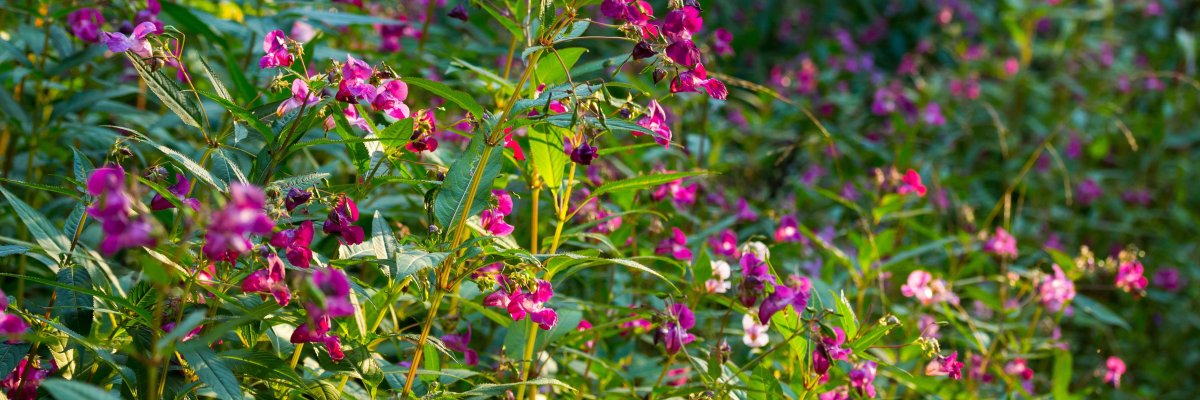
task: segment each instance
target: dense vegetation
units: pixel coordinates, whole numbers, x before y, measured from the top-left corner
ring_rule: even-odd
[[[0,4],[0,394],[12,399],[347,398],[820,398],[1192,398],[1200,389],[1191,377],[1200,365],[1195,261],[1200,210],[1195,113],[1200,101],[1196,69],[1197,2],[1185,0],[901,0],[879,1],[530,0],[278,1],[250,0],[14,0]]]

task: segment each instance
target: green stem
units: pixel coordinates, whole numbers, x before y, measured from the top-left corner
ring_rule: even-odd
[[[522,381],[528,381],[531,373],[533,353],[536,345],[537,329],[537,325],[530,320],[527,332],[527,339],[522,359],[522,374],[521,372]],[[525,398],[525,394],[527,387],[530,392],[530,398],[533,398],[533,394],[537,392],[531,383],[530,385],[522,385],[518,387],[518,391],[515,398],[519,400]]]

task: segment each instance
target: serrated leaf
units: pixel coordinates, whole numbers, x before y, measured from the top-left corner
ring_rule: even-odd
[[[81,152],[72,146],[72,151],[74,156],[73,163],[73,171],[76,181],[83,183],[86,182],[90,174],[95,168],[93,163]]]
[[[56,378],[51,378],[42,382],[41,387],[51,394],[54,399],[61,400],[120,400],[120,397],[99,387],[86,383]]]
[[[151,142],[151,144],[161,152],[176,161],[179,165],[185,169],[198,179],[223,192],[228,191],[228,185],[215,177],[208,171],[186,156],[168,147]]]
[[[397,151],[404,148],[409,142],[413,134],[413,128],[414,122],[413,118],[406,118],[393,123],[379,133],[381,143],[389,153],[393,151]]]
[[[564,175],[564,170],[568,164],[570,158],[564,153],[563,134],[559,128],[544,125],[531,127],[528,131],[530,144],[530,155],[540,177],[556,197],[561,186]]]
[[[838,320],[842,328],[845,332],[847,338],[855,338],[858,331],[858,322],[854,312],[848,300],[843,292],[833,294],[835,301],[836,312],[839,314]]]
[[[434,203],[434,212],[437,222],[444,231],[451,232],[459,222],[482,211],[487,205],[491,184],[500,172],[503,158],[495,146],[490,146],[486,144],[482,134],[477,134],[472,139],[466,150],[450,168]],[[476,170],[482,168],[482,173],[472,196],[470,189]]]
[[[203,346],[187,346],[179,351],[189,366],[206,386],[213,390],[218,398],[224,400],[238,400],[243,398],[240,384],[234,374],[212,350]]]
[[[271,128],[264,123],[259,118],[249,111],[218,94],[200,91],[202,95],[216,102],[231,113],[239,120],[247,124],[262,136],[263,140],[269,144],[273,144],[275,135]]]
[[[147,87],[154,93],[165,106],[178,116],[183,123],[197,128],[201,128],[196,99],[185,94],[175,83],[171,78],[167,77],[162,70],[152,71],[140,57],[130,52],[126,52],[127,57],[133,65],[136,71],[146,83]]]
[[[420,250],[412,249],[407,249],[396,252],[395,263],[391,272],[392,279],[398,282],[427,268],[435,266],[441,263],[449,254],[442,252],[431,253]]]
[[[582,54],[586,52],[586,49],[575,47],[571,48],[559,49],[543,53],[535,70],[538,82],[549,85],[562,83],[567,81],[567,77],[570,70],[579,59]]]
[[[70,245],[67,238],[39,212],[1,186],[0,193],[5,196],[40,247],[54,260],[58,260],[61,255],[67,253]]]
[[[405,83],[425,89],[433,94],[455,103],[478,118],[483,118],[485,114],[484,108],[480,105],[467,93],[452,89],[443,83],[420,78],[410,77],[406,77],[402,79]]]
[[[299,389],[304,387],[304,382],[298,374],[287,366],[286,362],[270,352],[264,351],[256,351],[248,349],[236,349],[223,352],[218,355],[229,368],[236,373],[245,375],[251,374],[263,379],[270,379],[283,382],[293,388]]]
[[[17,366],[22,359],[27,356],[32,344],[22,342],[14,343],[5,340],[0,342],[0,374],[7,377]]]
[[[86,335],[90,333],[94,315],[94,296],[78,291],[59,287],[55,292],[56,302],[51,314],[72,330]],[[70,266],[60,269],[57,275],[57,281],[64,286],[92,289],[91,277],[85,268],[78,266]]]

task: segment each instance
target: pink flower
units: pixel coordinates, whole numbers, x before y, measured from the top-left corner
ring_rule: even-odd
[[[143,58],[149,58],[153,55],[148,41],[146,38],[149,34],[158,32],[158,27],[152,22],[149,21],[141,23],[135,27],[130,36],[124,34],[119,32],[102,32],[100,36],[111,52],[116,53],[130,51]]]
[[[5,311],[9,305],[7,295],[0,289],[0,337],[7,337],[12,338],[16,336],[24,334],[28,330],[28,325],[18,316],[14,314],[7,314]]]
[[[235,183],[230,188],[231,199],[224,209],[214,214],[205,237],[204,254],[212,259],[234,263],[237,257],[250,251],[253,245],[246,236],[250,234],[265,235],[272,233],[275,222],[264,212],[265,195],[260,188],[247,184]]]
[[[537,288],[531,293],[522,293],[518,287],[509,297],[507,309],[514,321],[520,321],[528,315],[531,321],[544,330],[549,330],[557,324],[558,316],[553,309],[546,308],[545,304],[554,294],[551,284],[547,281],[538,279]]]
[[[124,248],[147,246],[153,246],[156,242],[152,235],[153,226],[145,216],[131,217],[133,200],[125,188],[125,171],[118,165],[111,165],[95,169],[89,177],[87,183],[88,192],[96,199],[87,209],[88,214],[97,220],[101,225],[104,237],[100,245],[101,252],[106,255],[110,255]]]
[[[336,362],[344,359],[344,354],[341,347],[340,339],[338,336],[329,334],[331,327],[331,320],[327,315],[308,322],[303,323],[297,327],[290,338],[290,342],[294,344],[307,343],[321,343],[325,345],[331,359]]]
[[[351,104],[346,107],[343,112],[344,117],[345,117],[350,125],[359,129],[370,132],[372,130],[371,123],[359,115],[356,105]]]
[[[518,161],[524,161],[525,157],[523,151],[518,141],[513,138],[513,133],[510,128],[506,128],[506,134],[504,138],[505,143],[505,147],[512,150],[514,155],[514,159]]]
[[[1115,283],[1117,288],[1127,292],[1140,293],[1144,291],[1148,283],[1147,279],[1144,275],[1144,267],[1139,261],[1132,261],[1119,264]]]
[[[903,178],[901,184],[897,189],[897,193],[901,195],[906,195],[912,193],[916,193],[919,197],[923,197],[927,193],[927,189],[925,185],[923,185],[921,177],[916,171],[909,169]]]
[[[742,221],[752,221],[757,219],[758,217],[757,213],[751,208],[745,198],[739,198],[737,205],[738,210],[737,213],[737,218]]]
[[[315,37],[317,33],[313,26],[304,21],[298,20],[294,22],[290,32],[290,36],[300,43],[306,43],[310,41]]]
[[[804,240],[798,228],[798,222],[794,214],[783,215],[777,228],[776,228],[774,236],[776,241],[781,243],[790,242],[800,242]]]
[[[195,338],[203,329],[203,325],[199,325],[187,333],[180,340],[181,342],[185,342]],[[176,323],[172,321],[162,325],[162,329],[165,333],[169,333],[173,331],[176,327]]]
[[[365,234],[363,228],[354,224],[359,218],[359,211],[354,201],[343,194],[339,195],[333,208],[331,209],[323,226],[324,233],[331,235],[338,236],[341,242],[348,245],[359,244],[363,242]]]
[[[631,333],[637,335],[645,333],[650,331],[653,325],[651,321],[642,318],[639,318],[626,322],[621,325],[621,336],[625,336]],[[638,314],[630,314],[630,316],[635,316]]]
[[[1006,230],[1001,227],[997,227],[995,235],[987,240],[983,247],[984,251],[989,252],[1004,257],[1015,259],[1018,255],[1017,243],[1015,238],[1009,234]]]
[[[1022,382],[1022,386],[1027,392],[1032,393],[1033,391],[1033,387],[1032,380],[1034,375],[1034,371],[1028,367],[1028,363],[1026,359],[1018,358],[1010,361],[1004,368],[1004,372],[1009,375],[1020,378]]]
[[[875,398],[877,393],[873,383],[876,377],[877,365],[874,361],[865,361],[854,369],[850,371],[848,375],[851,384],[851,388],[859,394],[868,398]]]
[[[651,100],[646,107],[646,115],[638,121],[638,125],[649,130],[654,133],[654,140],[665,148],[668,148],[673,135],[667,120],[665,111],[659,103],[655,100]],[[639,136],[643,133],[635,130],[630,132],[635,136]]]
[[[934,126],[943,126],[946,122],[944,117],[941,112],[940,106],[936,103],[929,103],[924,108],[922,114],[922,121],[927,124]]]
[[[397,120],[408,118],[410,114],[410,109],[403,101],[407,98],[408,92],[408,87],[404,82],[398,79],[393,79],[387,81],[379,86],[372,102],[372,106],[375,111],[381,111],[386,115]]]
[[[291,229],[283,230],[274,234],[270,241],[271,245],[285,250],[285,254],[288,261],[293,265],[298,267],[307,268],[310,266],[313,252],[309,248],[313,239],[314,227],[312,220],[305,220],[298,227]]]
[[[812,356],[814,371],[819,375],[824,376],[827,372],[831,365],[832,360],[847,360],[852,353],[852,349],[842,347],[846,339],[844,331],[838,327],[833,327],[834,337],[823,337],[814,350]]]
[[[957,304],[957,297],[947,289],[945,280],[939,279],[933,280],[931,274],[923,270],[916,270],[911,272],[907,279],[907,283],[901,287],[902,294],[906,297],[914,297],[924,305],[950,301]]]
[[[685,304],[679,303],[674,303],[668,307],[664,316],[664,321],[661,327],[656,334],[656,342],[662,342],[665,349],[668,354],[677,354],[683,347],[683,346],[694,341],[695,336],[686,331],[694,327],[695,321],[693,313]]]
[[[176,174],[176,183],[168,188],[169,192],[176,196],[182,204],[186,205],[198,212],[200,205],[198,200],[194,198],[190,198],[186,197],[191,187],[190,181],[182,174]],[[156,194],[153,198],[150,205],[151,209],[155,211],[175,208],[175,206],[167,200],[160,194]]]
[[[674,387],[680,387],[687,384],[689,369],[685,367],[683,368],[678,368],[669,370],[666,375],[666,385]]]
[[[739,288],[740,296],[743,305],[747,307],[752,307],[764,292],[766,283],[775,283],[775,277],[770,274],[769,267],[766,263],[759,259],[754,252],[743,250],[741,258],[739,262],[742,269],[743,280]]]
[[[660,242],[656,248],[656,254],[666,256],[670,256],[679,260],[688,261],[692,260],[692,252],[687,246],[687,238],[683,231],[677,228],[672,228],[672,236]]]
[[[743,339],[743,343],[750,348],[758,348],[765,347],[769,342],[769,337],[768,333],[769,325],[765,323],[760,324],[753,315],[745,314],[742,323],[744,332]]]
[[[1075,298],[1075,283],[1068,279],[1067,274],[1063,274],[1062,268],[1058,268],[1058,264],[1054,264],[1054,275],[1045,277],[1042,281],[1042,285],[1038,286],[1038,297],[1047,310],[1057,312],[1063,309],[1063,306]]]
[[[718,28],[713,32],[714,38],[713,47],[717,54],[723,57],[735,54],[732,45],[733,35],[727,30],[723,28]]]
[[[731,273],[731,268],[729,264],[723,260],[711,260],[712,277],[705,282],[705,288],[708,293],[726,293],[731,287],[729,280]]]
[[[67,16],[67,23],[71,29],[71,33],[82,41],[90,43],[97,43],[102,35],[100,30],[105,21],[103,16],[97,9],[89,7],[83,7],[71,12]]]
[[[699,187],[698,184],[694,183],[685,186],[682,178],[669,182],[656,188],[651,197],[656,201],[660,201],[670,196],[671,201],[677,206],[692,205],[696,199],[696,193]]]
[[[15,369],[6,377],[0,381],[0,388],[4,388],[6,396],[13,400],[33,400],[38,398],[37,393],[40,386],[47,377],[58,370],[57,364],[51,359],[47,359],[40,361],[43,363],[48,363],[48,366],[42,365],[29,365],[30,357],[21,357]]]
[[[847,386],[839,386],[831,390],[821,394],[818,397],[819,400],[850,400],[849,390]]]
[[[494,236],[505,236],[511,234],[515,228],[504,220],[504,215],[498,213],[493,210],[484,210],[480,215],[482,225],[485,231]]]
[[[354,315],[354,308],[350,300],[350,282],[344,272],[335,268],[325,268],[314,271],[312,277],[312,284],[320,293],[317,303],[309,303],[305,305],[311,319],[326,317],[333,318]]]
[[[774,314],[790,305],[798,315],[804,311],[810,296],[811,287],[811,283],[808,278],[794,275],[789,278],[789,285],[785,286],[781,285],[774,286],[774,292],[763,301],[759,308],[758,318],[761,323],[768,324],[771,318]]]
[[[925,368],[926,375],[933,376],[940,376],[947,375],[956,380],[961,380],[961,373],[964,363],[956,360],[957,356],[957,352],[953,352],[949,357],[939,355],[934,358]]]
[[[366,63],[353,57],[348,55],[346,64],[342,66],[342,79],[339,84],[338,92],[335,96],[337,100],[348,103],[356,103],[361,100],[370,102],[374,100],[377,92],[376,88],[370,84],[370,79],[374,74],[374,70]]]
[[[286,113],[305,106],[311,106],[319,103],[321,99],[319,94],[315,93],[311,93],[307,84],[303,79],[295,79],[292,84],[291,89],[293,96],[279,104],[276,112],[277,116],[282,116]]]
[[[272,30],[264,38],[262,47],[265,54],[260,60],[260,69],[284,67],[290,67],[294,60],[294,56],[290,52],[287,46],[288,39],[285,33],[281,30]],[[293,86],[293,92],[295,92],[295,86]],[[304,90],[307,91],[307,86]]]
[[[1126,371],[1126,364],[1120,357],[1112,356],[1106,360],[1106,370],[1104,380],[1106,383],[1110,383],[1115,387],[1119,388],[1122,376]]]
[[[241,287],[242,291],[246,293],[259,293],[264,295],[269,294],[273,297],[280,306],[286,306],[290,303],[291,294],[285,280],[285,268],[281,260],[274,253],[268,253],[265,258],[267,263],[267,268],[258,270],[252,273],[243,280]]]
[[[471,327],[468,323],[465,334],[446,334],[441,337],[442,341],[448,349],[458,352],[463,353],[465,364],[472,366],[478,366],[478,354],[468,346],[471,340]]]
[[[739,254],[737,246],[737,236],[732,230],[726,229],[710,238],[710,244],[713,250],[713,253],[720,256],[731,258],[735,258],[739,257]]]
[[[681,72],[678,75],[671,83],[670,88],[671,93],[692,92],[699,92],[701,89],[713,99],[724,100],[728,97],[728,91],[724,83],[714,78],[708,78],[705,67],[701,64],[696,64],[694,69]]]

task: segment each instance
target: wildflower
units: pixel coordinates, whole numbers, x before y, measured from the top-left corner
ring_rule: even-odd
[[[1112,356],[1106,360],[1106,369],[1104,379],[1105,383],[1111,383],[1114,387],[1119,388],[1122,375],[1126,372],[1126,364],[1120,357]]]
[[[1057,312],[1063,309],[1066,304],[1075,297],[1075,290],[1073,282],[1068,278],[1057,264],[1052,266],[1055,275],[1046,277],[1041,283],[1039,287],[1039,297],[1042,304],[1049,310],[1053,312]]]
[[[468,347],[471,339],[471,327],[468,323],[466,332],[463,334],[446,334],[441,337],[442,341],[448,349],[458,352],[463,353],[465,364],[472,366],[478,366],[478,354],[472,349]]]
[[[635,334],[635,335],[649,332],[653,325],[651,321],[641,318],[636,318],[636,319],[626,322],[621,325],[621,337],[631,333]],[[630,314],[630,316],[635,316],[638,314]]]
[[[90,43],[96,43],[99,41],[101,34],[100,28],[104,25],[105,19],[98,9],[87,7],[83,7],[71,12],[67,16],[67,23],[71,29],[71,33],[82,41]]]
[[[1005,365],[1004,372],[1009,375],[1020,378],[1022,382],[1022,386],[1026,392],[1033,393],[1033,387],[1032,380],[1034,375],[1034,371],[1028,367],[1028,363],[1026,359],[1020,358],[1016,358]]]
[[[801,313],[805,308],[810,297],[811,283],[807,278],[794,275],[789,278],[789,285],[776,285],[771,295],[766,298],[760,306],[758,315],[760,323],[769,324],[771,317],[776,313],[791,305],[796,313]]]
[[[898,111],[902,112],[906,115],[912,115],[916,114],[916,107],[908,97],[904,94],[903,89],[898,82],[893,82],[891,85],[881,86],[874,91],[871,109],[872,113],[878,116],[886,116],[894,113]]]
[[[760,324],[753,315],[745,314],[742,323],[744,332],[743,339],[743,343],[747,346],[753,348],[758,348],[765,347],[769,342],[769,338],[767,332],[770,326],[766,323]]]
[[[946,122],[939,105],[936,103],[929,103],[924,108],[922,112],[922,119],[924,123],[934,126],[943,126]]]
[[[953,96],[961,99],[976,100],[981,94],[981,89],[978,78],[974,77],[966,79],[951,79],[949,85],[950,91]]]
[[[739,247],[739,251],[744,259],[745,254],[750,253],[754,254],[758,260],[767,261],[770,257],[770,252],[766,245],[757,241],[750,241]]]
[[[649,43],[643,40],[637,43],[631,53],[631,55],[634,60],[638,60],[648,58],[653,56],[657,54]]]
[[[683,231],[677,228],[672,228],[672,236],[659,243],[656,249],[656,254],[666,256],[670,256],[679,260],[688,261],[692,260],[692,252],[687,246],[687,238]]]
[[[312,40],[316,36],[317,32],[312,25],[304,21],[298,20],[294,22],[289,35],[298,42],[302,43],[306,43]]]
[[[649,22],[653,19],[653,9],[650,4],[643,0],[604,0],[601,4],[601,11],[603,15],[618,21],[624,21],[634,26],[636,30],[640,32],[643,37],[648,39],[659,36],[659,27]]]
[[[1115,283],[1117,288],[1127,292],[1140,293],[1144,291],[1148,283],[1147,279],[1144,275],[1144,267],[1139,261],[1131,261],[1129,262],[1124,262],[1119,265]]]
[[[275,224],[264,210],[265,196],[261,189],[247,184],[235,183],[230,187],[231,199],[225,208],[214,214],[205,237],[205,243],[202,249],[207,257],[232,263],[241,255],[245,254],[251,250],[252,244],[246,236],[250,234],[265,235],[272,233]]]
[[[961,373],[964,363],[956,360],[957,356],[957,352],[953,352],[949,357],[938,355],[926,366],[925,371],[926,375],[935,376],[949,375],[952,379],[961,380]]]
[[[897,194],[904,195],[912,193],[916,193],[919,197],[923,197],[927,192],[926,186],[923,185],[922,180],[919,174],[910,168],[902,179],[902,183],[897,189]]]
[[[714,254],[725,257],[734,258],[739,257],[739,253],[737,247],[737,238],[735,233],[731,230],[725,229],[710,239],[710,244],[713,249]]]
[[[6,396],[13,400],[30,400],[37,399],[38,388],[47,377],[58,370],[58,366],[54,360],[50,359],[41,360],[42,363],[48,363],[47,367],[39,364],[30,365],[30,357],[22,357],[13,371],[0,382],[0,388],[4,388]]]
[[[666,385],[674,387],[680,387],[687,384],[689,368],[683,367],[669,370],[666,375]]]
[[[187,198],[186,196],[190,190],[191,185],[189,180],[183,174],[177,174],[175,184],[168,188],[169,192],[179,198],[181,203],[188,206],[198,212],[200,205],[198,200],[194,198]],[[156,211],[174,208],[174,204],[167,200],[160,194],[156,194],[152,200],[150,206],[152,210]]]
[[[338,197],[334,206],[331,210],[323,226],[323,231],[327,234],[339,236],[342,243],[348,245],[359,244],[364,241],[364,231],[362,227],[353,225],[359,219],[359,211],[354,201],[343,194]]]
[[[14,337],[25,333],[28,329],[28,325],[18,315],[4,313],[8,306],[8,296],[0,289],[0,337]]]
[[[180,340],[181,342],[185,342],[195,338],[203,329],[203,325],[199,325],[184,335]],[[172,321],[162,325],[163,332],[168,333],[172,332],[177,327],[176,323]]]
[[[740,264],[742,268],[743,280],[739,289],[743,305],[747,307],[752,307],[763,293],[765,289],[765,283],[775,283],[775,277],[770,274],[768,265],[760,260],[754,252],[743,251],[743,254],[740,260]]]
[[[674,303],[667,308],[663,323],[656,335],[656,342],[662,342],[667,353],[670,354],[676,354],[681,350],[683,346],[694,341],[695,336],[686,331],[692,328],[695,323],[693,312],[684,304],[680,303]]]
[[[724,83],[714,78],[708,78],[706,70],[702,64],[697,64],[694,69],[681,72],[678,75],[671,83],[670,88],[671,93],[690,92],[697,92],[701,89],[713,99],[724,100],[728,97],[728,91]]]
[[[585,141],[571,151],[570,158],[574,163],[585,165],[590,165],[593,160],[598,156],[598,149],[595,147],[590,145]]]
[[[669,196],[672,202],[677,206],[691,205],[695,202],[696,196],[699,186],[695,183],[684,186],[684,180],[681,178],[669,182],[656,188],[651,197],[656,201],[660,201]]]
[[[957,297],[947,289],[946,282],[942,279],[938,279],[934,280],[929,272],[922,270],[915,270],[909,274],[906,284],[901,287],[902,294],[906,297],[915,297],[923,305],[927,305],[949,301],[952,303],[957,303]]]
[[[419,153],[423,151],[433,152],[438,148],[439,142],[433,135],[436,129],[436,122],[433,111],[419,110],[414,115],[414,123],[413,132],[409,142],[406,146],[407,150],[414,153]]]
[[[370,79],[374,74],[374,70],[366,63],[353,57],[348,55],[346,64],[342,65],[342,77],[335,98],[340,101],[353,104],[361,100],[364,100],[369,102],[373,101],[377,93],[376,88],[370,84]]]
[[[519,287],[509,296],[507,309],[514,321],[520,321],[528,315],[531,322],[537,324],[542,330],[549,330],[557,324],[558,318],[557,313],[552,309],[546,308],[544,304],[554,295],[553,289],[548,281],[538,279],[536,289],[530,293],[522,293]]]
[[[465,4],[466,3],[460,3],[455,7],[447,14],[449,17],[457,19],[464,22],[467,22],[469,18]]]
[[[301,205],[308,203],[312,196],[312,193],[306,190],[301,189],[297,187],[291,187],[287,193],[285,199],[285,207],[290,212]]]
[[[921,316],[918,321],[918,330],[921,332],[920,337],[927,338],[933,338],[935,339],[940,337],[939,330],[940,332],[940,326],[934,317],[926,314]],[[976,305],[983,304],[977,301]]]
[[[259,293],[265,295],[270,294],[280,306],[286,306],[290,303],[291,293],[285,281],[285,268],[281,260],[274,253],[268,253],[265,258],[267,264],[267,268],[258,270],[252,273],[243,280],[241,287],[242,291],[246,293]]]
[[[149,34],[157,32],[158,27],[152,22],[142,22],[136,26],[129,37],[119,32],[103,32],[99,35],[111,52],[118,53],[130,51],[144,59],[152,57],[152,51],[149,43],[146,38]]]
[[[646,107],[646,114],[638,121],[638,125],[649,130],[653,133],[654,140],[668,149],[673,135],[666,118],[665,110],[662,107],[656,100],[651,100]],[[631,133],[635,136],[639,136],[643,133],[634,129]]]
[[[486,232],[492,235],[499,236],[510,235],[515,228],[503,219],[512,212],[512,202],[511,197],[505,190],[494,190],[492,193],[497,205],[493,208],[485,210],[480,214],[481,224]]]
[[[289,39],[282,30],[272,30],[264,37],[263,46],[264,56],[260,58],[260,69],[284,67],[290,67],[294,61],[294,56],[289,50],[287,44]],[[292,90],[295,92],[295,85]]]
[[[997,227],[996,231],[994,236],[986,241],[983,247],[983,250],[1003,257],[1016,258],[1018,254],[1016,239],[1001,227]]]
[[[775,240],[778,242],[802,242],[802,237],[798,227],[798,222],[796,217],[792,214],[782,216],[779,226],[775,229]]]
[[[1153,284],[1169,292],[1177,292],[1185,285],[1186,281],[1178,269],[1174,267],[1165,267],[1158,270],[1153,277]]]
[[[812,355],[814,371],[819,375],[824,376],[827,372],[831,365],[832,360],[848,360],[849,356],[852,352],[852,349],[842,347],[846,339],[844,331],[838,327],[832,327],[834,337],[824,336],[814,350]]]
[[[723,57],[735,54],[732,45],[733,35],[727,30],[723,28],[718,28],[713,32],[714,38],[713,47],[717,54]]]
[[[751,208],[745,198],[739,198],[737,205],[738,210],[736,216],[739,220],[744,221],[751,221],[756,220],[758,216],[756,212]]]
[[[703,20],[700,16],[698,9],[686,6],[669,12],[664,19],[662,27],[662,32],[670,42],[666,50],[667,56],[677,63],[689,68],[695,67],[700,61],[700,52],[692,40],[693,34],[702,28]]]
[[[340,337],[328,334],[331,329],[331,319],[327,316],[323,316],[301,324],[293,333],[290,338],[290,342],[294,344],[307,343],[321,343],[325,345],[331,359],[336,362],[344,359],[344,354],[341,348]]]
[[[1089,205],[1103,196],[1103,188],[1096,182],[1092,179],[1088,178],[1079,183],[1076,188],[1076,197],[1081,205]]]
[[[731,269],[729,264],[723,260],[711,260],[712,277],[705,282],[705,288],[708,293],[726,293],[731,287],[729,280],[731,273]]]
[[[839,386],[831,390],[821,394],[818,397],[819,400],[850,400],[849,390],[847,386]]]
[[[311,93],[307,84],[303,79],[297,79],[292,82],[291,91],[293,96],[280,103],[276,112],[277,116],[282,116],[286,113],[299,108],[315,105],[320,102],[320,94]]]
[[[101,253],[110,255],[123,248],[146,246],[154,246],[155,240],[151,234],[153,229],[151,223],[143,216],[131,217],[133,200],[125,188],[125,171],[118,165],[111,165],[95,169],[89,177],[87,183],[88,192],[97,199],[87,209],[88,214],[100,222],[104,237],[100,246]]]
[[[398,79],[393,79],[385,82],[379,86],[372,101],[372,106],[375,111],[381,111],[386,115],[396,120],[408,118],[410,114],[410,109],[403,101],[407,98],[408,92],[408,87],[404,82]]]
[[[350,281],[344,272],[335,268],[326,268],[313,271],[311,284],[319,291],[319,303],[309,303],[305,305],[310,317],[315,318],[325,316],[336,318],[355,314],[350,298]]]
[[[593,327],[592,323],[591,323],[585,319],[581,319],[575,330],[578,332],[583,332],[592,329]],[[585,344],[586,349],[592,349],[595,343],[595,340],[589,339]]]
[[[874,361],[866,361],[851,371],[848,375],[851,384],[851,388],[859,394],[868,398],[875,398],[877,393],[873,383],[876,377],[877,365]]]

